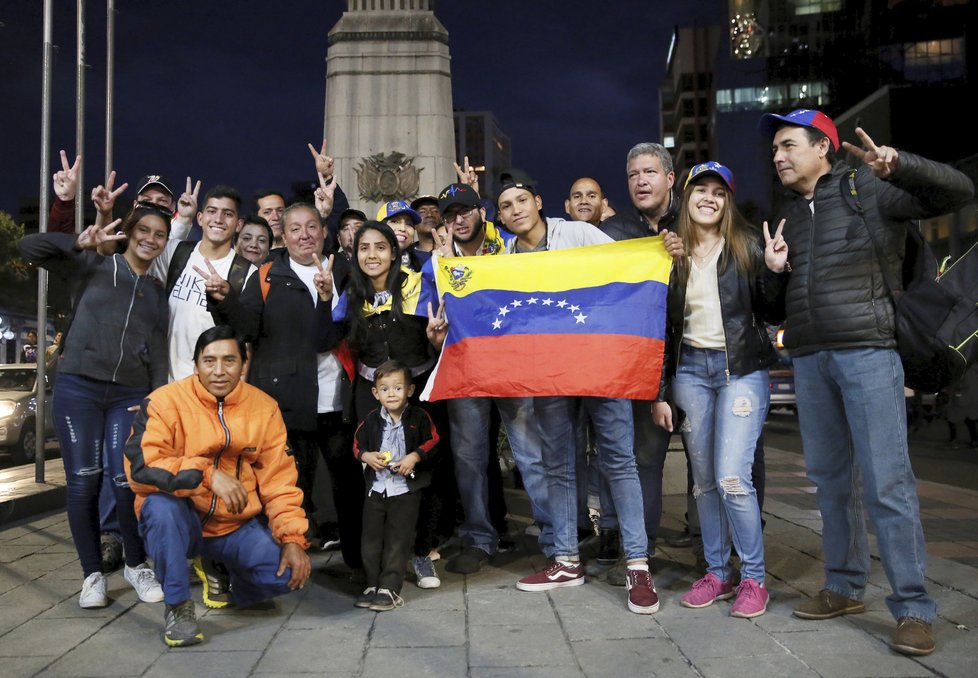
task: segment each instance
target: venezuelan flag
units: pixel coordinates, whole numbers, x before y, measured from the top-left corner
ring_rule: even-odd
[[[493,256],[438,258],[433,268],[439,295],[443,296],[449,329],[437,368],[426,386],[424,400],[479,396],[510,397],[545,395],[582,395],[652,400],[658,392],[664,345],[666,297],[671,261],[660,238],[644,238],[556,251]]]

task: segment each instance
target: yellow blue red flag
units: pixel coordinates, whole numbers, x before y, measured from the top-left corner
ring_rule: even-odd
[[[556,251],[490,256],[439,258],[432,261],[439,296],[443,297],[449,329],[439,362],[424,392],[424,400],[479,396],[510,397],[549,395],[576,395],[652,399],[658,392],[664,347],[666,297],[671,261],[659,237],[652,237]]]

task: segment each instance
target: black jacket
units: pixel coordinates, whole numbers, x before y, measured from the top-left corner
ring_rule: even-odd
[[[440,439],[439,435],[430,417],[424,409],[409,404],[402,413],[403,428],[405,439],[405,455],[415,452],[421,457],[421,461],[415,467],[415,478],[405,477],[410,492],[430,485],[431,475],[429,461]],[[358,461],[362,453],[380,451],[385,423],[380,408],[369,413],[356,429],[353,452]],[[365,465],[364,474],[367,492],[369,493],[377,472]]]
[[[894,348],[894,308],[881,271],[880,261],[867,227],[873,228],[884,248],[886,265],[892,269],[894,279],[900,280],[907,224],[911,220],[931,217],[955,211],[973,199],[974,185],[965,175],[950,167],[901,150],[898,169],[886,180],[877,179],[865,165],[856,174],[856,188],[866,216],[860,216],[843,193],[848,193],[847,166],[840,162],[817,182],[814,195],[814,216],[805,197],[793,193],[788,204],[772,223],[777,224],[782,216],[787,220],[783,233],[789,248],[789,259],[792,269],[785,296],[786,314],[783,342],[794,356],[822,350],[864,347]]]
[[[670,192],[670,204],[665,214],[660,218],[655,231],[651,230],[648,222],[639,210],[633,206],[601,222],[597,227],[614,240],[618,241],[657,235],[663,229],[671,229],[678,215],[679,201],[675,193]]]
[[[277,400],[288,430],[314,431],[317,427],[318,381],[317,354],[335,350],[346,330],[341,324],[333,322],[331,304],[318,301],[314,305],[307,287],[291,268],[287,248],[278,248],[269,254],[270,269],[264,277],[269,286],[267,300],[262,297],[261,270],[250,277],[239,298],[229,298],[214,309],[255,347],[247,380]],[[333,273],[335,281],[334,294],[339,294],[346,280],[348,265],[339,257],[334,257]],[[349,389],[349,379],[343,371],[341,388]]]
[[[765,328],[765,323],[776,324],[782,320],[780,302],[788,273],[776,274],[766,267],[759,233],[752,237],[750,251],[754,275],[750,277],[740,275],[733,260],[721,269],[718,261],[718,287],[726,353],[728,374],[741,376],[769,366],[778,359]],[[671,275],[667,300],[666,355],[664,361],[664,379],[660,387],[660,401],[668,379],[675,373],[681,354],[685,321],[686,286],[679,281],[675,267]]]

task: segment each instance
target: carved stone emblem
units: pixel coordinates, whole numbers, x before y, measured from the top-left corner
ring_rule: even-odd
[[[399,152],[395,151],[386,155],[380,153],[361,159],[356,171],[360,196],[365,200],[376,202],[386,202],[397,199],[409,200],[417,195],[420,187],[420,169],[413,164],[414,158],[410,158]]]

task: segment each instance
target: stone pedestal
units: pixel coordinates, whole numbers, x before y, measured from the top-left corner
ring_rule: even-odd
[[[347,10],[330,32],[327,58],[325,131],[329,142],[329,152],[335,158],[337,176],[351,203],[372,217],[381,202],[435,193],[454,180],[454,136],[448,32],[433,14],[432,0],[348,0]]]

